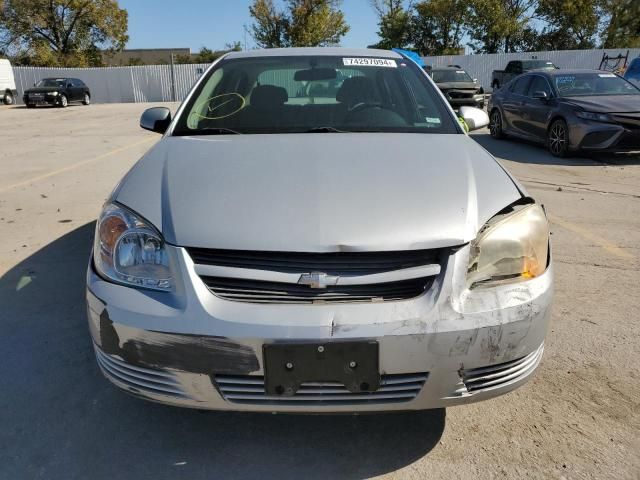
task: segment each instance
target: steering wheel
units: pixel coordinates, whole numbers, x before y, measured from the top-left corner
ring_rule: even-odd
[[[348,110],[349,113],[355,113],[372,108],[383,108],[381,103],[380,102],[368,103],[364,102],[360,102],[355,105]]]

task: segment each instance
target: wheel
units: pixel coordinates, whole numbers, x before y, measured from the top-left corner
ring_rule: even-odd
[[[85,93],[84,95],[83,102],[81,102],[85,105],[90,105],[91,99],[90,100],[90,95],[87,93]]]
[[[505,137],[503,129],[503,123],[501,114],[499,110],[496,108],[491,111],[489,127],[491,137],[495,139],[501,139]]]
[[[13,94],[10,92],[6,92],[4,98],[4,104],[7,105],[13,105],[15,101],[14,98]]]
[[[568,127],[565,121],[561,119],[558,119],[553,122],[548,130],[547,137],[547,146],[550,152],[553,156],[562,158],[566,156],[568,151],[569,135]]]
[[[62,108],[66,108],[68,105],[68,100],[66,96],[67,95],[61,94],[59,100],[59,106]]]

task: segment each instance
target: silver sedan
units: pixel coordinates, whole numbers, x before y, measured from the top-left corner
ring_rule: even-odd
[[[411,60],[391,51],[327,48],[232,52],[214,63],[193,88],[173,118],[165,107],[145,111],[140,126],[164,135],[116,187],[98,219],[93,252],[87,275],[88,318],[98,363],[105,376],[122,390],[147,399],[180,406],[208,409],[294,412],[346,412],[431,409],[489,399],[526,383],[542,359],[554,283],[545,210],[490,155],[465,134],[465,129],[486,126],[488,116],[475,108],[462,108],[458,119],[429,77]]]

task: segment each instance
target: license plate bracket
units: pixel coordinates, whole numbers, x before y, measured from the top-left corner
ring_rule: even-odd
[[[263,355],[265,375],[265,390],[267,395],[287,397],[295,395],[303,382],[340,382],[352,393],[372,392],[378,390],[380,386],[379,361],[379,347],[377,341],[346,341],[325,343],[317,342],[312,343],[264,344]]]

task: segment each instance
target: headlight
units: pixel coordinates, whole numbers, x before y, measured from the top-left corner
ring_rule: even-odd
[[[55,96],[59,95],[59,92],[55,91],[56,92],[49,92],[48,95]]]
[[[604,113],[599,113],[583,111],[578,111],[574,113],[580,118],[588,120],[606,122],[614,122],[613,118],[609,115]]]
[[[548,256],[549,230],[547,219],[544,211],[540,205],[532,204],[522,207],[518,207],[514,212],[496,216],[481,229],[476,239],[472,243],[467,278],[469,288],[480,286],[491,286],[506,283],[513,283],[532,279],[542,274],[546,269]]]
[[[116,204],[107,204],[103,210],[97,222],[93,253],[94,260],[97,271],[104,277],[119,283],[158,290],[167,291],[171,289],[172,279],[167,255],[164,242],[159,232],[136,215],[123,207]]]

